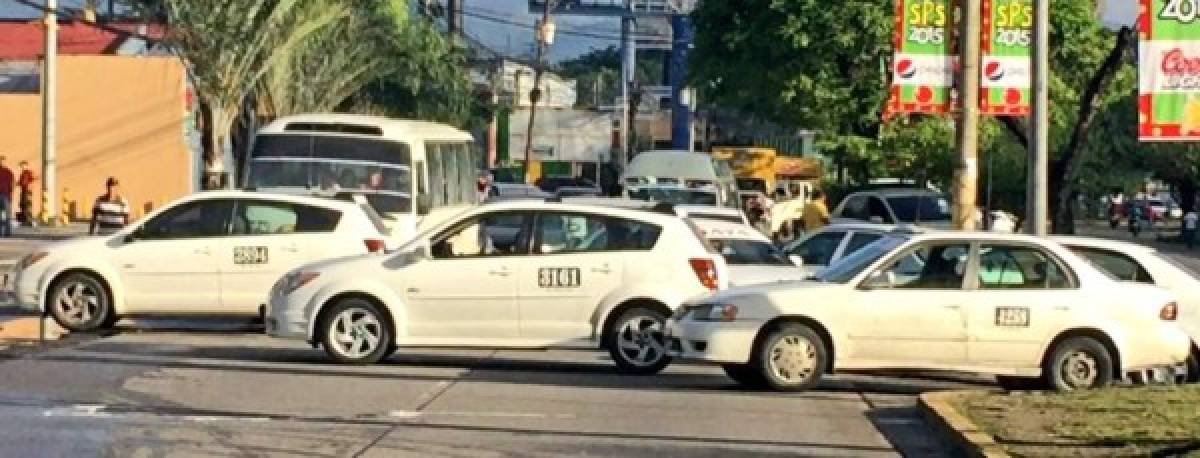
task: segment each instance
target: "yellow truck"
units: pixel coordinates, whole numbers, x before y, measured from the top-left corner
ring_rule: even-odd
[[[816,159],[778,155],[777,151],[771,148],[755,147],[713,147],[712,154],[715,159],[729,161],[734,173],[740,191],[757,191],[768,195],[781,188],[790,194],[793,187],[799,187],[804,190],[803,195],[794,197],[806,198],[809,191],[817,186],[822,176],[821,163]]]

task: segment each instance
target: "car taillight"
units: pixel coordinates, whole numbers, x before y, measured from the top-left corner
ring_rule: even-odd
[[[1160,312],[1159,316],[1161,320],[1168,321],[1176,321],[1178,314],[1178,307],[1177,303],[1172,301],[1163,306]]]
[[[365,239],[364,242],[369,253],[383,253],[386,249],[386,244],[384,240],[374,239]]]
[[[689,260],[689,263],[701,284],[711,290],[717,290],[719,286],[718,275],[715,263],[712,259],[694,258]]]

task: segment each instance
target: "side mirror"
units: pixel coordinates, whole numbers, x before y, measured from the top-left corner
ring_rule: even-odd
[[[890,272],[881,270],[873,273],[860,285],[860,288],[865,290],[886,289],[890,288],[894,285],[893,276]]]
[[[417,213],[419,215],[424,215],[428,214],[431,210],[432,206],[432,200],[430,194],[421,194],[416,197],[415,201]]]
[[[803,257],[798,255],[793,254],[788,256],[789,260],[795,265],[799,267],[804,265],[804,262]]]

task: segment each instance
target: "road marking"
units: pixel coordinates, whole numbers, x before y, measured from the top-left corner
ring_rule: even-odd
[[[439,416],[458,417],[491,418],[504,418],[563,419],[568,420],[578,418],[574,415],[565,413],[547,414],[549,413],[526,412],[470,411],[416,411],[398,410],[396,411],[390,411],[387,416],[392,418],[413,419],[425,417],[435,417]]]

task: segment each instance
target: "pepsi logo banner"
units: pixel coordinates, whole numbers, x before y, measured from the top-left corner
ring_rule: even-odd
[[[1032,62],[1031,58],[1032,28],[1034,18],[1032,0],[982,0],[982,14],[980,109],[982,114],[1005,116],[1024,116],[1030,112]]]
[[[1139,141],[1200,141],[1200,0],[1140,0],[1138,57],[1139,87]]]
[[[955,36],[957,29],[956,0],[896,0],[896,33],[894,37],[895,54],[892,63],[892,86],[888,104],[885,110],[885,118],[896,114],[913,113],[939,114],[949,112],[954,105],[954,73],[956,69],[957,53]]]

